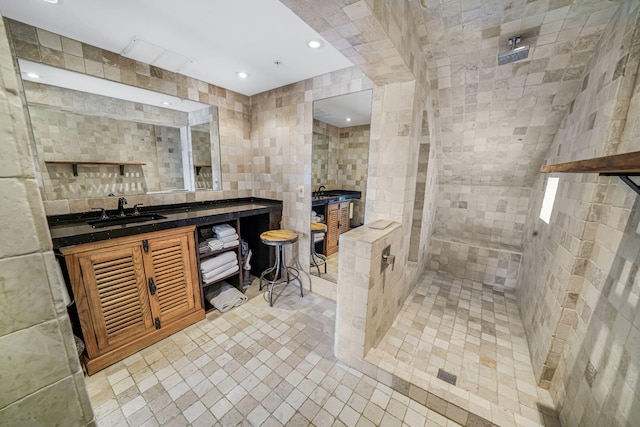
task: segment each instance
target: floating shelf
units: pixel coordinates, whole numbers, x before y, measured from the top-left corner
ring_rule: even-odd
[[[584,160],[541,166],[541,173],[596,173],[607,176],[617,176],[637,193],[640,194],[640,186],[628,177],[640,175],[640,151],[627,153]]]
[[[211,165],[208,165],[203,164],[199,165],[194,165],[194,166],[196,170],[196,175],[199,175],[202,168],[211,168]]]
[[[72,165],[73,175],[78,177],[78,172],[77,165],[115,165],[119,166],[120,170],[120,175],[124,175],[124,166],[143,166],[147,163],[139,162],[113,162],[91,161],[50,161],[48,160],[44,163],[46,164]]]

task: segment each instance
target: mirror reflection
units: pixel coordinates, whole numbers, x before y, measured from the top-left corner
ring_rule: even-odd
[[[312,148],[312,184],[313,190],[311,220],[314,243],[312,250],[312,259],[311,274],[337,283],[339,242],[340,235],[364,223],[370,131],[372,91],[368,90],[320,100],[314,102]]]
[[[41,172],[45,196],[48,200],[142,194],[160,192],[195,190],[197,185],[204,189],[217,189],[220,183],[219,146],[216,107],[177,98],[93,77],[23,60],[19,60],[34,143]],[[192,156],[192,141],[196,141],[199,152],[197,156],[207,167],[202,176],[196,181],[195,160]],[[190,124],[194,124],[195,130],[190,130]]]

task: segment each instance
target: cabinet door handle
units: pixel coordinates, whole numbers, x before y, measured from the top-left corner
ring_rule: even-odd
[[[155,326],[156,329],[160,329],[161,327],[161,323],[159,318],[157,316],[154,320]]]
[[[148,253],[149,247],[148,240],[142,240],[142,247],[144,252],[147,253]]]
[[[151,295],[155,295],[157,288],[152,277],[148,279],[149,290]]]

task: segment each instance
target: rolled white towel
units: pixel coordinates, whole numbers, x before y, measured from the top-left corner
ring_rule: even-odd
[[[236,246],[239,244],[239,240],[234,240],[236,241],[226,242],[224,244],[224,249]]]
[[[224,243],[240,239],[237,233],[233,233],[233,234],[226,236],[218,238]]]
[[[214,282],[223,278],[224,277],[228,276],[228,275],[236,272],[239,271],[239,265],[234,265],[234,266],[230,268],[207,280],[204,280],[205,284],[208,284]]]
[[[203,273],[202,279],[206,282],[212,279],[211,278],[215,277],[221,273],[231,268],[235,265],[238,265],[238,261],[237,259],[232,261],[214,269]]]
[[[221,266],[225,264],[234,260],[237,260],[237,256],[236,252],[231,251],[229,252],[225,252],[221,254],[211,258],[207,259],[201,263],[201,271],[209,271],[213,269]]]

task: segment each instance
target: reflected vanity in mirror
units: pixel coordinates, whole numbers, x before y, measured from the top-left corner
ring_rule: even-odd
[[[183,99],[41,64],[19,59],[29,117],[46,200],[52,200],[157,193],[177,191],[194,191],[196,187],[211,190],[220,189],[220,164],[217,107]],[[196,161],[207,165],[205,174],[196,180]],[[192,148],[194,139],[199,144],[197,158]]]
[[[340,235],[355,227],[362,225],[364,220],[369,149],[372,96],[372,90],[367,90],[315,101],[313,107],[312,166],[312,202],[311,223],[323,223],[326,227],[326,233],[313,233],[315,252],[322,255],[318,260],[326,259],[325,265],[311,265],[310,273],[333,282],[337,282],[339,241]]]

